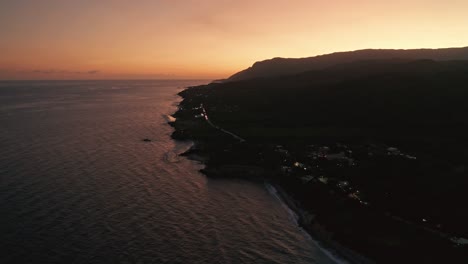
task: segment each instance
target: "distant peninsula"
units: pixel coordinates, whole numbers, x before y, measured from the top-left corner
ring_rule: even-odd
[[[183,99],[175,115],[173,139],[195,141],[194,147],[183,155],[205,162],[206,167],[202,170],[208,177],[242,177],[257,181],[266,181],[275,186],[284,199],[300,215],[300,224],[323,244],[354,263],[468,263],[468,211],[466,207],[466,191],[468,187],[468,48],[393,50],[365,50],[337,53],[301,59],[274,59],[256,63],[251,67],[233,75],[228,79],[186,89],[179,94]]]

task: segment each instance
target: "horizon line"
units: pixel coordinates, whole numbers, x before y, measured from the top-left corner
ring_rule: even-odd
[[[0,82],[24,81],[76,81],[182,81],[186,80],[189,81],[194,80],[198,81],[213,80],[217,80],[215,79],[207,78],[209,79],[201,78],[176,78],[174,79],[0,79]]]

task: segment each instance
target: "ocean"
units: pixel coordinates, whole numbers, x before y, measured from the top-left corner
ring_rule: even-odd
[[[181,98],[176,94],[187,86],[205,83],[204,81],[1,81],[0,89],[0,263],[321,263],[335,263],[335,259],[325,252],[298,226],[291,212],[262,184],[239,179],[209,179],[197,171],[204,165],[177,155],[190,148],[191,142],[176,142],[169,137],[173,130],[167,123]],[[152,142],[143,142],[146,137]]]

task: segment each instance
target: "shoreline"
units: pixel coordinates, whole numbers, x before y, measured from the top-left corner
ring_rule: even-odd
[[[310,218],[311,214],[299,207],[296,202],[280,185],[271,182],[267,182],[263,179],[265,187],[270,194],[279,200],[286,209],[290,211],[295,222],[294,224],[303,231],[320,250],[336,263],[340,264],[353,263],[372,264],[374,262],[343,246],[334,241],[323,238],[325,237],[319,238],[316,236],[323,231],[317,230],[313,230],[313,227],[307,225],[312,225]],[[225,177],[221,175],[213,175],[213,172],[209,168],[208,171],[206,161],[210,158],[206,153],[200,154],[199,143],[190,140],[193,145],[185,151],[179,154],[179,156],[183,156],[189,159],[200,163],[204,165],[204,168],[199,171],[207,177]],[[268,190],[269,185],[274,190]],[[183,141],[179,139],[172,139],[178,141]],[[232,177],[235,178],[242,178],[240,177]]]
[[[301,213],[301,209],[295,206],[294,200],[290,197],[279,186],[272,183],[265,182],[265,187],[272,196],[279,200],[282,205],[288,212],[293,219],[295,224],[312,242],[315,245],[326,255],[336,263],[341,264],[345,264],[350,263],[348,259],[344,258],[343,256],[336,252],[336,249],[323,244],[323,242],[317,239],[300,224],[302,220]]]
[[[325,239],[324,235],[319,234],[324,231],[314,230],[313,224],[320,226],[315,220],[312,224],[313,219],[313,215],[298,206],[297,201],[292,198],[283,187],[276,183],[269,181],[262,175],[259,180],[263,182],[265,187],[270,194],[279,200],[286,210],[290,211],[291,217],[295,218],[295,223],[321,251],[336,263],[344,264],[349,263],[357,263],[370,264],[374,262],[355,252],[329,239]],[[191,160],[199,162],[205,166],[199,171],[207,177],[223,177],[246,178],[252,181],[259,181],[258,177],[234,176],[232,172],[227,175],[219,175],[224,172],[210,167],[207,163],[210,159],[210,154],[204,149],[202,141],[191,137],[183,138],[177,134],[182,132],[177,129],[175,124],[177,120],[180,122],[179,118],[174,117],[180,109],[172,115],[173,120],[167,122],[175,129],[171,137],[174,141],[189,141],[193,144],[187,150],[179,154]],[[230,134],[225,132],[225,130],[213,124],[209,120],[205,109],[202,108],[205,115],[204,118],[209,124],[209,125],[223,133]],[[183,99],[179,102],[179,106],[184,102],[185,98],[179,94]],[[181,92],[191,88],[192,87],[188,87]],[[232,138],[238,139],[237,135]],[[239,142],[246,142],[243,139]],[[265,174],[263,172],[259,174]]]
[[[191,148],[181,154],[204,165],[200,172],[210,178],[242,178],[259,183],[271,183],[275,188],[277,195],[297,217],[298,226],[322,246],[341,258],[352,263],[385,263],[425,261],[442,261],[466,259],[467,255],[463,244],[451,239],[454,234],[442,238],[438,232],[427,232],[438,228],[423,228],[429,223],[416,224],[413,214],[400,215],[403,221],[394,218],[392,212],[376,203],[374,199],[387,199],[380,190],[386,190],[378,183],[382,180],[387,180],[394,184],[399,183],[399,174],[392,177],[381,169],[391,165],[396,170],[417,170],[422,163],[420,158],[383,142],[375,141],[371,138],[352,140],[342,142],[333,137],[321,137],[314,134],[304,137],[300,136],[314,131],[307,127],[285,127],[290,130],[270,130],[268,126],[276,119],[267,119],[265,129],[261,119],[252,124],[249,110],[252,105],[237,101],[224,105],[224,95],[218,86],[210,84],[188,87],[177,94],[183,99],[179,102],[178,109],[173,115],[176,120],[168,123],[175,129],[171,136],[175,140],[189,140],[194,143]],[[392,185],[397,190],[402,186],[406,185]],[[368,194],[375,195],[370,200]],[[273,108],[272,115],[278,112]],[[296,132],[299,137],[293,137]],[[383,174],[378,178],[373,176]],[[327,130],[319,133],[326,134]]]
[[[370,264],[375,262],[343,246],[337,242],[323,236],[327,234],[319,234],[324,231],[318,229],[314,230],[313,224],[320,225],[314,218],[314,215],[306,211],[297,205],[297,201],[288,194],[280,185],[272,183],[267,183],[275,190],[278,195],[277,198],[298,218],[296,219],[298,227],[304,231],[324,253],[338,263],[357,263]]]

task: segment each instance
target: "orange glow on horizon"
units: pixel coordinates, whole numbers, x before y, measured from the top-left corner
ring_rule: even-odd
[[[404,1],[360,0],[353,1],[343,0],[326,1],[320,0],[277,1],[217,0],[168,0],[131,2],[122,0],[98,1],[19,0],[0,2],[0,51],[0,79],[97,79],[206,78],[210,79],[225,78],[238,71],[250,66],[256,61],[277,57],[305,57],[334,52],[370,48],[435,48],[468,46],[468,1],[458,0],[408,0]]]

